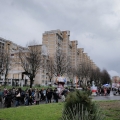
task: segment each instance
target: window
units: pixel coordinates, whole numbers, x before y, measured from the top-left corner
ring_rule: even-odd
[[[11,54],[11,56],[14,56],[14,54]]]

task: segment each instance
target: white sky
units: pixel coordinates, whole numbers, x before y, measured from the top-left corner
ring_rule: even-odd
[[[115,75],[120,75],[120,57],[119,53],[120,47],[120,0],[0,0],[0,37],[10,40],[17,44],[24,46],[30,41],[34,39],[42,43],[42,34],[45,31],[60,29],[61,31],[68,30],[71,32],[70,40],[78,40],[78,47],[83,48],[85,53],[87,53],[100,69],[106,69],[110,73],[111,77]]]

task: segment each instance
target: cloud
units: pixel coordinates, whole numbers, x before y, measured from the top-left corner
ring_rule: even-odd
[[[27,42],[34,39],[42,43],[42,33],[46,31],[58,29],[63,30],[70,30],[71,34],[70,39],[73,40],[78,40],[78,47],[84,48],[84,50],[96,64],[96,65],[102,69],[106,69],[109,71],[116,71],[119,76],[120,71],[120,67],[119,63],[120,59],[119,53],[120,49],[119,44],[120,46],[120,6],[120,1],[118,0],[112,1],[114,0],[58,0],[21,0],[0,0],[0,37],[10,40],[20,45],[25,46]]]
[[[120,76],[120,73],[117,72],[113,70],[111,70],[107,72],[109,73],[111,77],[114,76]]]
[[[2,26],[0,28],[1,34],[0,32],[1,37],[11,40],[18,44],[22,44],[24,47],[28,40],[29,41],[35,39],[41,42],[39,43],[42,43],[42,35],[41,33],[47,29],[47,27],[43,22],[38,20],[31,16],[32,15],[23,9],[18,7],[18,10],[17,8],[17,4],[16,6],[15,2],[13,6],[13,1],[11,0],[11,3],[10,1],[5,4],[3,4],[2,8],[1,6],[1,10],[6,9],[5,11],[0,13],[2,17],[0,17],[0,23],[5,23],[0,25]]]

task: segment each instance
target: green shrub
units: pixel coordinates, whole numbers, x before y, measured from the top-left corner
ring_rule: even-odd
[[[70,109],[72,108],[69,108],[65,109],[63,114],[60,120],[104,120],[104,117],[101,112],[97,105],[93,104],[96,106],[93,106],[97,109],[96,110],[93,115],[92,113],[91,115],[90,111],[85,108],[84,105],[82,105],[79,103],[75,105],[73,105],[73,110]]]
[[[79,103],[82,105],[84,105],[85,108],[89,109],[91,107],[92,103],[91,97],[89,97],[89,94],[85,91],[76,90],[75,92],[72,92],[68,94],[66,99],[65,108],[71,108],[72,111],[72,106]]]
[[[90,97],[88,92],[84,91],[77,90],[74,92],[69,93],[66,99],[66,103],[65,103],[63,112],[62,119],[60,120],[104,120],[101,118],[103,118],[99,109],[97,105],[93,102],[92,103],[91,97]]]

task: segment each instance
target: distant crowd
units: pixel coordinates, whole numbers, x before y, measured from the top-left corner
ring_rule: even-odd
[[[112,94],[115,95],[120,95],[120,87],[116,88],[118,87],[115,87],[111,89],[111,88],[112,87],[107,87],[101,86],[103,87],[98,87],[97,91],[97,95],[100,96],[109,96],[110,95],[110,91],[112,90]]]
[[[100,96],[105,96],[110,95],[111,88],[109,87],[99,87],[97,90],[97,95]]]
[[[44,89],[40,89],[34,88],[36,89],[28,88],[30,89],[23,90],[20,88],[15,88],[13,87],[12,89],[8,89],[4,88],[4,90],[1,90],[0,88],[0,104],[4,107],[8,108],[12,106],[21,106],[26,105],[24,106],[34,105],[36,104],[37,105],[41,103],[52,103],[50,102],[58,103],[58,101],[65,101],[65,99],[68,93],[75,90],[75,88],[71,90],[67,88],[63,89],[60,93],[57,88],[53,89],[52,88]],[[96,95],[99,96],[109,96],[110,94],[111,89],[110,87],[106,87],[102,86],[103,87],[98,87],[97,90]],[[118,93],[120,96],[120,87],[118,88],[112,88],[113,94],[113,95],[117,95]],[[87,89],[83,88],[78,90],[87,90],[91,93],[92,92],[90,87],[85,88]]]
[[[27,106],[35,104],[37,105],[41,102],[48,103],[55,102],[56,104],[59,100],[60,99],[60,95],[61,95],[62,100],[65,101],[65,98],[66,94],[70,91],[66,89],[65,89],[60,93],[58,91],[56,87],[54,90],[50,88],[46,89],[34,89],[30,88],[30,89],[23,90],[20,88],[14,88],[7,90],[5,87],[4,90],[1,90],[0,88],[0,103],[4,105],[3,106],[8,108],[12,106],[16,106],[16,107],[21,105],[25,105]]]

